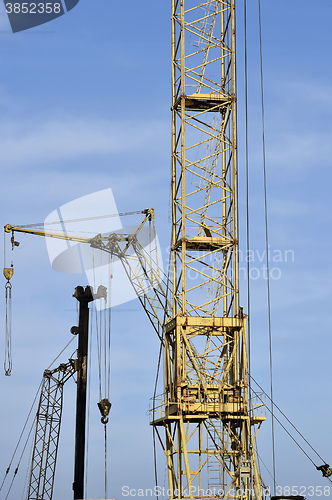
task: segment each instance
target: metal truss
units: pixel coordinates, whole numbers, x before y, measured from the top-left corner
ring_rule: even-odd
[[[254,406],[248,391],[246,316],[238,304],[237,151],[236,138],[235,25],[235,0],[172,0],[172,34],[173,92],[172,113],[173,119],[172,138],[172,219],[173,287],[172,316],[164,326],[165,389],[163,394],[152,401],[152,421],[166,455],[170,498],[262,498],[261,488],[263,484],[259,475],[255,450],[256,435],[265,415]]]
[[[70,360],[67,364],[61,364],[58,368],[51,370],[46,370],[44,373],[37,416],[36,430],[35,435],[27,500],[52,500],[55,471],[62,414],[63,388],[64,384],[75,372],[75,364],[74,360]]]

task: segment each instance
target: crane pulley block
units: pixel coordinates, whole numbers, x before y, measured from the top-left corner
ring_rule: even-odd
[[[332,474],[332,468],[330,468],[329,464],[325,464],[327,463],[324,464],[320,466],[317,466],[316,469],[322,472],[323,477],[330,477]]]
[[[8,282],[11,279],[14,273],[14,271],[13,267],[9,267],[11,268],[4,268],[3,271],[4,276],[7,280]]]
[[[106,397],[99,402],[97,404],[101,414],[102,415],[101,422],[104,424],[108,423],[108,416],[112,406],[110,402]]]

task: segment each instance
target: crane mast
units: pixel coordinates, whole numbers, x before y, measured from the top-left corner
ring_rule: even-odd
[[[235,42],[235,1],[212,0],[204,1],[172,0],[172,266],[173,272],[172,317],[164,326],[164,393],[153,400],[152,424],[157,432],[166,455],[170,498],[262,498],[261,488],[263,484],[258,471],[254,442],[258,429],[265,418],[262,412],[254,411],[254,402],[249,399],[246,316],[238,302],[238,223]]]

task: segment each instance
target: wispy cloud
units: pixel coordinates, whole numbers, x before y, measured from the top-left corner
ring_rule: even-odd
[[[132,150],[139,150],[147,147],[152,150],[159,146],[168,131],[167,124],[157,121],[116,121],[101,119],[66,117],[67,118],[38,122],[0,122],[0,135],[1,167],[18,167],[22,165],[32,164],[37,165],[45,162],[74,158],[92,154],[96,155]]]

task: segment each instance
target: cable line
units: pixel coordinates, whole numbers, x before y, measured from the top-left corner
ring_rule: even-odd
[[[274,414],[273,417],[280,425],[285,431],[288,435],[295,443],[301,450],[314,466],[317,468],[316,464],[314,462],[301,446],[281,422]],[[264,402],[259,395],[259,394],[254,391],[253,391],[256,397],[264,404]],[[266,406],[267,410],[271,413],[272,416],[272,410],[271,410],[267,407]],[[264,391],[263,391],[266,396],[269,397]]]
[[[164,328],[162,332],[162,337],[160,341],[160,348],[159,352],[157,368],[155,384],[154,388],[153,401],[153,422],[155,419],[155,405],[157,386],[159,375],[161,361],[162,351],[163,346],[164,342],[163,335],[164,337]],[[165,299],[165,304],[163,321],[163,325],[165,325],[166,318],[167,304],[167,299],[169,290],[170,278],[170,274],[171,250],[169,256],[169,262],[168,266],[166,286]],[[156,438],[155,434],[156,434],[155,426],[153,426],[153,440],[154,462],[154,466],[155,484],[158,488],[157,460],[156,453]],[[159,498],[159,490],[157,489],[157,498]],[[170,247],[171,249],[171,244]]]
[[[249,374],[250,377],[259,388],[266,397],[270,400],[273,405],[282,415],[287,421],[294,429],[306,443],[322,462],[326,463],[323,459],[300,432],[296,427],[290,420],[282,411],[275,402],[272,402],[269,396],[253,377]],[[260,397],[255,393],[258,398],[262,401]],[[315,465],[313,461],[310,459],[313,464]]]
[[[24,485],[23,489],[22,494],[21,500],[24,500],[25,496],[25,491],[27,487],[28,478],[30,470],[28,468],[26,473]],[[34,446],[34,440],[31,441],[31,447],[28,462],[28,464],[31,464],[33,452]]]
[[[15,456],[21,441],[27,425],[30,418],[30,416],[34,407],[38,396],[42,386],[43,380],[40,383],[35,396],[34,398],[27,417],[15,448],[11,459],[9,465],[6,470],[5,475],[0,487],[0,491],[1,491],[5,482],[6,478],[9,473]],[[64,351],[74,339],[74,335],[72,338],[61,351],[57,357],[53,360],[46,370],[49,370],[51,367]]]
[[[261,96],[261,110],[262,132],[262,143],[263,165],[264,200],[265,222],[266,263],[267,271],[267,291],[268,313],[268,325],[269,347],[270,369],[271,418],[272,452],[274,487],[274,497],[276,494],[276,471],[275,448],[274,416],[273,399],[273,368],[272,345],[271,313],[270,281],[269,258],[268,218],[267,191],[266,160],[265,124],[264,88],[263,71],[263,57],[262,34],[261,2],[262,0],[258,0],[259,33],[260,70]]]
[[[92,358],[91,354],[92,348],[92,328],[93,322],[92,320],[94,308],[92,306],[91,311],[91,319],[89,327],[89,347],[88,351],[90,354],[89,358],[88,377],[88,381],[87,386],[88,390],[87,407],[87,421],[86,426],[87,430],[86,443],[86,454],[85,475],[85,483],[84,490],[87,494],[88,477],[89,457],[89,446],[90,424],[90,417],[91,395],[91,372]]]
[[[107,425],[105,422],[104,427],[104,439],[105,443],[104,452],[105,470],[104,486],[105,490],[105,500],[107,499]]]
[[[5,285],[5,320],[6,324],[5,329],[5,348],[4,367],[4,371],[6,376],[11,376],[12,368],[11,339],[12,339],[12,298],[12,285],[10,281],[13,275],[13,258],[11,259],[11,263],[10,267],[6,267],[6,238],[4,232],[4,264],[3,273],[7,281]],[[12,252],[14,247],[12,243]]]
[[[246,235],[247,265],[247,312],[248,316],[247,321],[248,349],[248,370],[250,374],[251,369],[250,360],[251,356],[250,341],[250,261],[249,257],[250,247],[250,236],[249,213],[249,153],[248,130],[248,69],[247,46],[247,2],[244,0],[244,27],[245,49],[245,159],[246,181]],[[251,397],[250,377],[248,381],[249,389],[249,400]]]
[[[30,437],[30,435],[35,425],[36,420],[37,416],[36,416],[33,421],[30,429],[25,443],[22,451],[17,465],[14,472],[7,494],[5,498],[5,500],[7,500],[12,487],[14,481],[18,472],[21,461],[27,445]]]
[[[126,216],[131,215],[135,215],[145,213],[145,209],[144,211],[135,211],[122,213],[112,214],[82,218],[66,220],[61,220],[50,222],[46,222],[23,225],[18,225],[14,227],[22,229],[25,228],[30,228],[42,226],[46,226],[60,224],[64,224],[69,223],[86,221],[102,219],[106,218]]]

